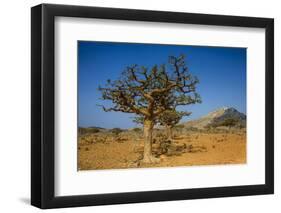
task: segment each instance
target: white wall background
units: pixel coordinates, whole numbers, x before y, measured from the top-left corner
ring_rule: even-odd
[[[1,170],[0,181],[0,212],[39,212],[40,210],[29,205],[30,189],[30,7],[43,2],[36,0],[22,1],[22,0],[1,1],[0,24],[1,28],[0,37],[0,95],[1,99],[0,112],[0,166]],[[100,0],[55,0],[51,1],[45,0],[44,3],[75,4],[94,6],[119,7],[140,9],[161,10],[217,14],[270,17],[275,18],[275,116],[275,195],[211,199],[206,199],[187,201],[180,201],[122,205],[49,210],[53,212],[113,212],[169,212],[173,211],[184,212],[225,212],[229,213],[236,212],[280,212],[281,208],[281,146],[279,142],[281,138],[281,101],[280,90],[281,75],[278,71],[281,67],[279,59],[281,52],[280,40],[281,34],[281,3],[277,0],[256,1],[236,0],[229,1],[221,0],[214,0],[210,1],[196,0],[191,1],[183,0],[163,1],[141,0],[137,1],[127,0],[121,0],[117,1],[111,0],[104,1]]]

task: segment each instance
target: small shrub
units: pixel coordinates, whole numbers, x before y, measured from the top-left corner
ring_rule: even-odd
[[[177,130],[178,129],[183,129],[185,126],[183,124],[179,124],[175,126]]]
[[[111,132],[116,135],[119,135],[122,131],[123,133],[123,130],[119,128],[113,128],[112,130],[111,128]]]
[[[188,131],[195,132],[199,131],[199,129],[195,127],[189,127],[185,129]]]
[[[78,129],[78,133],[82,135],[87,134],[93,133],[97,133],[100,132],[100,129],[96,127],[90,127],[86,128],[80,127]]]
[[[134,128],[132,129],[133,131],[138,133],[142,131],[142,129],[140,128]]]

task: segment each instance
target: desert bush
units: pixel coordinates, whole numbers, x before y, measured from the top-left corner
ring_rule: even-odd
[[[82,135],[87,134],[93,133],[97,133],[100,132],[100,128],[94,127],[82,128],[84,127],[79,127],[78,129],[78,133]]]
[[[187,150],[186,151],[190,153],[205,152],[207,152],[207,148],[204,146],[197,146],[189,145],[188,147],[187,145]]]
[[[89,136],[85,136],[79,137],[79,143],[82,144],[89,144],[93,143],[93,138],[88,135]]]
[[[159,146],[157,151],[158,153],[158,155],[165,154],[168,152],[168,149],[171,143],[171,141],[167,140],[162,140],[164,141],[160,141]]]
[[[96,136],[95,141],[97,143],[103,143],[107,142],[107,136],[103,136],[99,135],[100,136]]]
[[[119,135],[116,139],[116,140],[118,143],[122,143],[128,140],[129,139],[125,137],[121,137]]]
[[[111,128],[111,132],[116,135],[119,135],[122,131],[123,133],[123,130],[119,128],[113,128],[112,130]]]
[[[177,130],[178,129],[183,129],[185,126],[183,124],[179,124],[175,126]]]
[[[158,143],[156,142],[161,143],[167,141],[168,137],[167,139],[167,135],[162,132],[157,132],[155,135],[155,143]]]
[[[131,130],[138,133],[142,132],[142,129],[140,128],[136,128],[138,127],[134,128]]]
[[[188,132],[196,132],[200,131],[198,128],[194,127],[188,127],[184,129]]]
[[[185,153],[187,149],[187,145],[185,143],[178,145],[180,144],[176,144],[169,140],[163,140],[165,141],[161,141],[155,152],[156,155],[158,156],[162,155],[171,156],[177,156],[182,154]]]

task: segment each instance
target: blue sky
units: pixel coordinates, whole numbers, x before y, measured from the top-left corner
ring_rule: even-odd
[[[110,101],[105,101],[101,100],[101,94],[97,89],[99,85],[105,85],[108,78],[114,80],[118,78],[126,66],[136,64],[151,67],[156,64],[160,65],[168,62],[168,56],[178,56],[185,53],[187,65],[191,73],[199,78],[200,82],[197,87],[197,91],[201,96],[202,100],[201,104],[190,105],[179,108],[193,113],[189,116],[181,120],[186,121],[197,118],[206,114],[211,111],[224,106],[234,107],[241,112],[246,113],[246,48],[213,47],[201,46],[170,45],[125,43],[105,42],[78,41],[78,125],[82,127],[96,126],[108,128],[112,128],[116,127],[123,128],[129,128],[138,126],[131,121],[135,114],[130,114],[118,112],[105,112],[96,104],[103,104],[110,106]]]

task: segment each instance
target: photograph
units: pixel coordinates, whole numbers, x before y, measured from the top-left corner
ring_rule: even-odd
[[[78,74],[78,91],[77,170],[123,169],[157,167],[171,167],[242,164],[247,164],[247,127],[246,100],[247,48],[241,47],[198,46],[186,45],[134,43],[91,41],[78,40],[77,44]]]
[[[245,14],[228,11],[223,14],[218,10],[209,10],[213,4],[202,4],[202,13],[189,5],[180,11],[174,7],[153,7],[152,2],[148,7],[137,8],[124,5],[70,5],[45,3],[32,6],[30,14],[31,27],[29,33],[31,44],[30,75],[23,75],[28,77],[31,90],[30,98],[31,114],[31,137],[28,155],[31,155],[29,174],[30,179],[30,205],[43,209],[93,206],[153,202],[175,201],[201,199],[203,203],[209,198],[237,197],[252,199],[247,208],[251,209],[257,203],[254,195],[265,195],[274,194],[274,112],[274,20],[272,11],[265,17],[259,15],[250,4],[244,6],[252,9]],[[224,206],[230,206],[231,199],[224,199]],[[259,202],[267,210],[269,202]],[[235,212],[245,211],[237,204]],[[14,51],[9,42],[8,49]],[[198,209],[197,201],[194,210]],[[10,168],[26,168],[15,166]],[[9,107],[18,105],[8,104]]]

